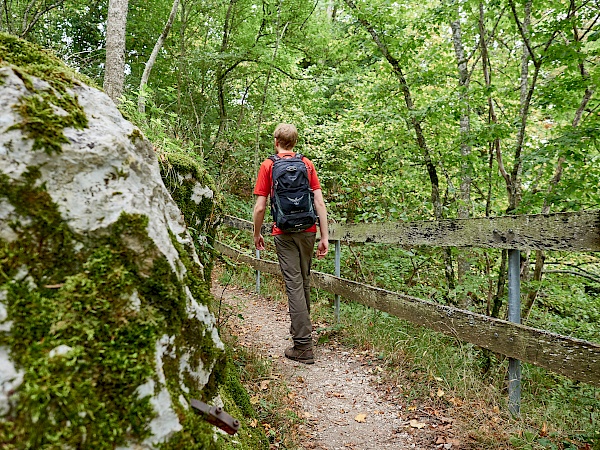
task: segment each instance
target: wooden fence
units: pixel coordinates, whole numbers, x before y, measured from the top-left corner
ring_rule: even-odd
[[[333,275],[312,271],[312,283],[316,287],[414,323],[510,357],[509,384],[509,410],[517,415],[520,407],[520,368],[517,361],[524,361],[577,380],[600,387],[600,344],[594,343],[520,325],[520,315],[511,314],[510,309],[520,311],[519,268],[519,250],[558,250],[575,252],[600,250],[600,210],[587,212],[510,216],[491,218],[384,224],[330,225],[330,241],[336,241],[336,253],[339,253],[339,242],[364,242],[414,246],[418,245],[495,248],[509,249],[509,321],[502,320],[359,283]],[[278,263],[254,258],[218,242],[215,249],[234,259],[248,264],[261,272],[280,274]],[[226,215],[223,220],[224,225],[243,230],[252,230],[253,223]],[[262,234],[267,234],[271,231],[265,226]],[[510,297],[518,303],[510,304]]]

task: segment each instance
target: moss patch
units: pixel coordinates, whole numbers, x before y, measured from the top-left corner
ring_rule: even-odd
[[[13,204],[16,217],[10,225],[19,238],[10,242],[0,240],[0,268],[3,274],[0,289],[6,291],[7,320],[12,322],[11,331],[0,333],[0,345],[6,346],[17,369],[24,371],[24,379],[16,394],[16,405],[0,424],[0,439],[4,449],[33,448],[37,449],[82,448],[111,449],[128,441],[140,441],[149,435],[148,423],[154,415],[148,397],[139,399],[135,389],[154,375],[155,342],[164,334],[176,333],[175,345],[180,357],[185,349],[193,350],[189,365],[214,368],[214,383],[190,393],[201,398],[213,396],[222,370],[222,352],[216,348],[204,324],[187,318],[185,289],[147,235],[147,217],[123,214],[115,224],[92,241],[89,237],[74,235],[62,220],[56,206],[42,187],[35,187],[40,172],[32,167],[18,183],[0,174],[0,199]],[[212,438],[212,430],[203,424],[196,424],[189,412],[180,416],[190,439],[188,448]],[[182,394],[176,373],[168,385],[173,400]],[[165,356],[165,366],[179,367],[179,360]],[[132,252],[126,245],[134,240],[141,251]],[[57,348],[68,349],[64,355],[53,355]],[[188,270],[188,280],[198,276]],[[132,303],[132,298],[139,299],[139,306]]]
[[[270,447],[268,439],[262,427],[256,423],[257,415],[251,404],[248,394],[240,381],[240,376],[230,354],[228,357],[227,376],[220,390],[221,397],[224,403],[224,409],[233,416],[240,420],[240,428],[236,437],[231,437],[223,435],[220,436],[220,448],[224,450],[232,449],[251,450],[269,449]]]
[[[216,187],[212,178],[199,162],[189,155],[182,153],[162,153],[159,159],[162,179],[181,211],[185,221],[196,245],[196,251],[204,267],[204,280],[210,284],[211,271],[214,258],[213,245],[216,232],[214,217],[218,214],[220,203],[216,194]],[[202,188],[208,189],[203,197],[193,193]]]
[[[60,91],[62,86],[67,86],[71,87],[75,84],[84,84],[98,88],[93,80],[66,67],[62,61],[52,53],[37,46],[29,42],[6,33],[0,32],[0,66],[12,65],[20,69],[23,73],[43,79]]]
[[[33,150],[42,149],[49,153],[60,152],[62,144],[69,142],[62,131],[68,127],[82,129],[87,126],[87,119],[75,96],[70,93],[70,89],[76,84],[81,84],[83,77],[66,68],[59,59],[32,44],[5,33],[0,33],[0,66],[7,66],[12,67],[16,75],[20,77],[30,94],[20,98],[19,103],[14,107],[23,120],[19,123],[14,125],[11,129],[21,129],[27,138],[34,140]],[[32,77],[41,78],[50,85],[36,93]]]

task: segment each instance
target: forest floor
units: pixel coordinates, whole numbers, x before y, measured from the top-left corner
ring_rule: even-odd
[[[214,296],[230,313],[227,319],[226,329],[237,337],[237,344],[272,362],[274,373],[265,383],[285,383],[289,391],[287,395],[289,406],[301,420],[292,425],[301,449],[347,450],[380,449],[456,449],[462,447],[453,430],[453,419],[445,417],[424,399],[418,405],[406,403],[400,392],[401,383],[386,379],[382,363],[373,351],[349,348],[332,338],[315,345],[315,365],[307,365],[289,360],[282,355],[290,344],[288,306],[279,301],[260,296],[236,287],[219,285],[215,279],[212,290]],[[325,329],[332,324],[318,323],[314,326],[313,340],[317,340],[320,329]]]

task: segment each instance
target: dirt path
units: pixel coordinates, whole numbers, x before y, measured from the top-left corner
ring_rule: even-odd
[[[229,326],[238,337],[240,345],[253,348],[265,357],[271,358],[277,371],[285,378],[297,405],[298,414],[307,419],[305,448],[333,450],[364,449],[444,449],[459,448],[450,441],[438,438],[435,432],[450,427],[450,421],[439,420],[431,421],[407,410],[396,387],[383,382],[381,375],[382,369],[377,358],[369,352],[358,352],[333,342],[321,344],[315,347],[315,365],[306,365],[291,361],[283,356],[285,348],[291,345],[289,338],[289,317],[285,305],[233,287],[224,288],[214,283],[213,295],[231,307],[234,312],[229,320]],[[238,312],[243,318],[237,317]]]

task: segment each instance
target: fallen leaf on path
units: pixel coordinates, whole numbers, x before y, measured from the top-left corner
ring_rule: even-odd
[[[439,389],[438,388],[437,395],[440,398],[444,396],[445,394],[445,392],[443,390]]]
[[[410,420],[409,425],[413,428],[421,429],[425,427],[426,425],[425,423],[419,422],[415,419],[411,419],[413,420]]]
[[[250,397],[250,403],[253,405],[257,405],[260,401],[260,399],[258,395],[257,395]]]
[[[451,398],[447,400],[455,406],[462,406],[463,403],[462,400],[458,399],[454,397]]]
[[[250,427],[255,428],[257,427],[258,423],[257,419],[252,419],[252,420],[249,425]]]
[[[261,390],[267,390],[269,386],[270,382],[269,380],[263,380],[260,385]]]
[[[365,423],[367,415],[362,413],[360,414],[359,414],[353,419],[357,422],[361,423]]]
[[[327,397],[331,397],[344,398],[344,394],[343,393],[335,392],[327,392],[326,395]]]

